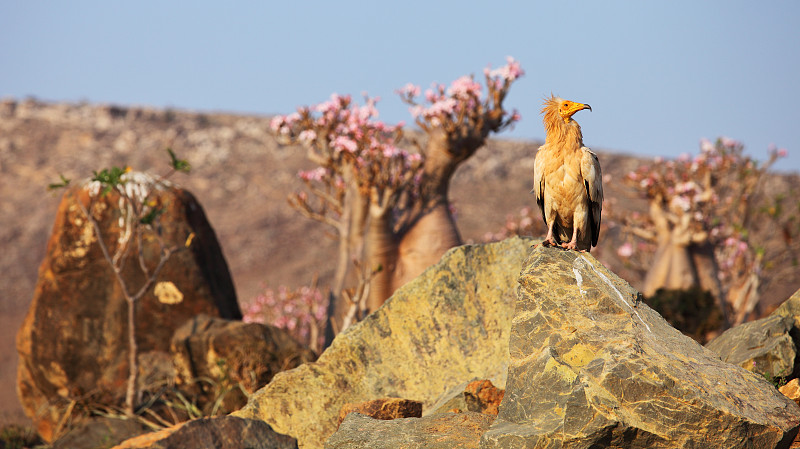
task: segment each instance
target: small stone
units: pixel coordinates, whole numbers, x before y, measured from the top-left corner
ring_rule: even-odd
[[[339,426],[347,415],[354,412],[362,414],[376,419],[385,420],[414,417],[418,418],[422,416],[422,402],[398,398],[382,398],[355,404],[345,404],[340,411],[339,416]]]
[[[490,380],[481,380],[469,383],[464,393],[465,398],[469,411],[472,411],[496,416],[500,405],[505,394],[505,390],[496,388]]]

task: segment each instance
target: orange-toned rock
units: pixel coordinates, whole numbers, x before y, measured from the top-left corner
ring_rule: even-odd
[[[800,405],[800,379],[796,378],[779,388],[780,392]]]
[[[18,391],[26,414],[32,418],[41,436],[50,442],[62,428],[66,412],[76,413],[98,404],[113,405],[122,403],[128,373],[127,304],[110,264],[104,257],[93,228],[76,201],[86,205],[93,201],[92,211],[111,255],[119,253],[125,262],[120,273],[134,292],[146,281],[138,259],[138,243],[130,234],[130,223],[116,190],[102,196],[85,184],[67,189],[59,207],[45,257],[39,269],[39,277],[32,303],[17,337],[17,348],[20,358],[18,372]],[[182,295],[182,301],[159,301],[152,287],[136,305],[136,334],[140,354],[169,352],[170,339],[175,329],[191,318],[201,313],[233,319],[241,318],[232,281],[220,247],[200,205],[189,192],[141,173],[128,173],[125,188],[137,196],[149,193],[147,201],[162,212],[156,225],[165,246],[183,248],[189,235],[194,234],[190,247],[173,253],[156,280],[173,283],[169,290],[173,298]],[[160,247],[154,233],[148,232],[143,239],[142,252],[145,266],[152,271],[159,262]],[[142,379],[149,378],[146,365],[141,367]],[[129,251],[117,251],[122,245],[128,245]]]
[[[505,390],[496,388],[489,379],[470,382],[464,392],[464,397],[468,407],[468,410],[496,416],[501,402],[504,396]]]
[[[347,415],[351,413],[357,413],[381,420],[388,420],[400,418],[409,418],[414,417],[418,418],[422,416],[422,403],[417,401],[399,398],[382,398],[354,404],[349,403],[344,405],[340,410],[338,424],[340,425]]]

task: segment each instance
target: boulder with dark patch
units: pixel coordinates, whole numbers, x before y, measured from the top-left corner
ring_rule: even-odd
[[[145,282],[138,255],[138,243],[130,234],[132,214],[121,202],[119,193],[113,190],[105,195],[98,194],[97,186],[84,184],[67,189],[60,204],[45,258],[41,264],[34,298],[16,341],[19,357],[18,390],[25,411],[45,440],[51,441],[67,420],[64,412],[86,410],[96,404],[112,405],[121,403],[128,375],[127,304],[113,270],[97,242],[98,237],[78,204],[89,205],[112,257],[120,256],[124,262],[121,273],[133,292]],[[127,173],[124,188],[136,195],[146,195],[151,208],[162,211],[157,224],[164,246],[183,248],[189,236],[194,235],[189,248],[175,252],[167,261],[157,280],[170,283],[171,301],[161,302],[152,289],[136,305],[137,343],[141,354],[155,351],[168,353],[170,339],[175,329],[191,317],[201,313],[233,319],[241,318],[232,281],[220,247],[200,205],[190,193],[171,184],[142,173]],[[161,248],[153,233],[145,234],[142,245],[143,264],[151,271],[159,263]],[[174,303],[177,296],[183,299],[178,303]]]

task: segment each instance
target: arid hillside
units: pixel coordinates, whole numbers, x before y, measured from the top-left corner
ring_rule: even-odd
[[[48,184],[58,181],[60,174],[75,180],[90,176],[92,171],[112,166],[127,166],[156,173],[168,172],[167,146],[192,164],[192,173],[170,179],[195,193],[216,232],[233,276],[241,305],[256,296],[264,285],[297,287],[308,283],[317,274],[323,287],[332,275],[335,246],[323,225],[306,219],[289,207],[285,196],[301,186],[295,173],[311,167],[302,148],[280,146],[269,132],[269,118],[89,104],[48,104],[32,100],[0,102],[0,273],[0,423],[22,419],[15,391],[16,359],[14,340],[31,298],[61,193],[47,191]],[[538,143],[494,139],[456,172],[450,191],[464,240],[471,242],[483,242],[487,233],[502,231],[508,215],[536,204],[530,192],[534,156]],[[599,150],[609,207],[620,211],[644,210],[644,202],[621,182],[622,177],[641,163],[640,159]],[[624,265],[616,256],[616,228],[600,236],[601,244],[593,254],[635,287],[641,285],[643,268]],[[763,302],[770,304],[784,300],[800,287],[800,270],[794,267],[790,274],[766,279]],[[779,191],[789,191],[790,185],[800,185],[797,175],[772,177],[769,184]]]

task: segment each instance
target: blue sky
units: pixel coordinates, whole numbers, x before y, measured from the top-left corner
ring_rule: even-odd
[[[541,99],[551,93],[593,105],[593,112],[578,113],[587,146],[637,154],[671,156],[697,152],[699,139],[727,136],[744,142],[748,153],[762,159],[771,143],[790,152],[777,168],[800,172],[800,1],[785,1],[553,2],[517,1],[495,2],[409,1],[265,2],[147,1],[131,2],[87,1],[57,2],[0,0],[0,97],[33,97],[50,101],[79,101],[260,114],[289,113],[299,105],[323,102],[332,93],[379,96],[381,118],[390,123],[413,121],[394,91],[409,81],[427,88],[432,82],[448,83],[463,74],[481,75],[485,65],[500,66],[510,54],[520,61],[527,74],[513,86],[505,105],[520,110],[522,122],[499,137],[542,140],[544,133],[539,114]]]

